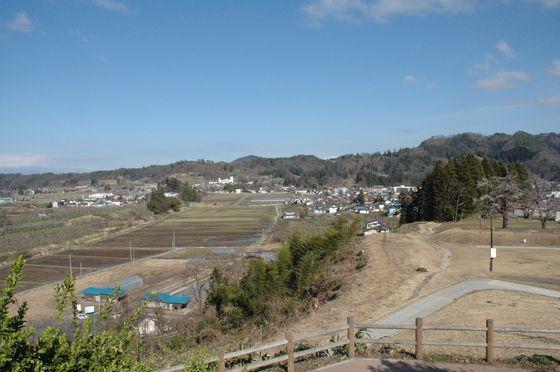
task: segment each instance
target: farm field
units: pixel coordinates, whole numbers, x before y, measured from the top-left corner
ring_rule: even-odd
[[[144,259],[168,252],[163,258],[169,259],[211,255],[211,247],[234,247],[237,253],[241,253],[243,248],[256,242],[272,225],[275,220],[276,208],[271,206],[248,206],[247,195],[210,195],[205,202],[191,205],[181,211],[167,215],[155,222],[85,244],[74,244],[69,249],[28,259],[24,271],[23,279],[18,288],[20,291],[61,280],[70,272],[70,260],[73,275],[87,274],[130,262],[132,249],[135,260]],[[0,270],[0,278],[4,278],[10,270],[7,266]],[[175,236],[175,244],[176,250],[172,250],[173,233]],[[222,259],[229,257],[218,257]]]
[[[206,207],[195,206],[187,209],[171,216],[163,221],[127,234],[120,235],[94,244],[95,247],[128,247],[129,242],[135,247],[155,247],[159,248],[170,247],[175,233],[175,247],[204,247],[227,246],[242,246],[249,245],[255,241],[259,235],[268,225],[273,215],[271,207],[210,206]]]

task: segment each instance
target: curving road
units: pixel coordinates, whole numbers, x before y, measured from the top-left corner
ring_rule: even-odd
[[[556,291],[532,286],[486,278],[475,277],[455,284],[431,294],[397,311],[375,323],[376,324],[409,324],[413,325],[417,317],[425,317],[442,308],[457,299],[461,297],[476,291],[489,290],[499,290],[523,292],[556,298],[560,298],[560,291]],[[370,337],[376,339],[393,335],[399,332],[399,330],[368,330]]]

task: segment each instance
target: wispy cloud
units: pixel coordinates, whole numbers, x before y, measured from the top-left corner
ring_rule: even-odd
[[[311,0],[305,4],[302,8],[303,13],[308,17],[309,21],[312,25],[319,25],[328,19],[343,20],[347,21],[372,20],[376,22],[386,22],[395,17],[400,16],[415,16],[429,14],[456,13],[465,12],[471,10],[474,4],[478,2],[477,0]]]
[[[545,105],[560,106],[560,97],[551,97],[549,98],[543,98],[538,101],[539,104]]]
[[[44,155],[34,154],[0,154],[0,168],[19,168],[40,167],[44,167],[48,166],[48,159]]]
[[[93,3],[97,6],[101,7],[107,10],[117,12],[123,13],[127,13],[128,11],[128,7],[124,3],[114,0],[93,0]]]
[[[553,9],[560,7],[560,0],[529,0],[530,2],[534,2],[538,3],[544,7],[544,8]]]
[[[20,12],[16,13],[15,17],[11,20],[7,22],[7,27],[12,31],[16,31],[21,32],[28,33],[32,32],[35,28],[34,22],[28,17],[25,11]]]
[[[409,83],[411,84],[416,82],[416,77],[412,75],[406,75],[403,79],[403,80],[405,83]]]
[[[420,77],[420,78],[414,75],[408,74],[403,77],[402,81],[407,84],[413,84],[421,86],[429,90],[432,90],[437,88],[437,84],[433,82],[426,79]]]
[[[560,59],[554,59],[552,63],[552,66],[550,70],[549,68],[549,72],[551,75],[560,77]]]
[[[68,32],[81,42],[83,43],[87,43],[90,41],[91,37],[87,35],[86,35],[78,29],[69,29]]]
[[[530,81],[530,76],[526,72],[520,71],[514,71],[502,70],[496,72],[490,76],[477,80],[475,84],[475,87],[480,90],[486,90],[491,91],[515,88],[520,84]]]
[[[309,26],[319,26],[328,20],[335,20],[353,22],[358,22],[371,20],[380,23],[387,22],[394,18],[401,16],[420,16],[434,14],[454,14],[471,12],[480,5],[492,2],[502,6],[510,1],[499,0],[383,0],[309,0],[302,6],[302,12],[306,16]],[[532,4],[546,10],[554,10],[560,7],[560,0],[524,0],[525,3]]]
[[[515,58],[517,55],[517,53],[506,41],[502,40],[503,41],[499,41],[496,45],[496,49],[502,53],[504,55],[509,58]]]

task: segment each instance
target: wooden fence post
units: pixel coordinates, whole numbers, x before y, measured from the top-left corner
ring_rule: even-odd
[[[348,328],[347,332],[348,346],[348,358],[354,358],[355,354],[355,334],[354,321],[352,316],[348,316],[347,319]]]
[[[423,341],[423,319],[421,318],[416,318],[415,340],[415,357],[418,361],[423,359],[424,352]]]
[[[225,352],[224,348],[220,348],[218,351],[218,372],[225,372]]]
[[[492,319],[487,319],[486,322],[486,361],[488,363],[493,363],[494,361],[494,320]]]
[[[294,349],[294,340],[292,331],[288,331],[286,334],[287,343],[286,346],[286,350],[288,358],[287,363],[287,371],[290,372],[294,372],[295,370]]]

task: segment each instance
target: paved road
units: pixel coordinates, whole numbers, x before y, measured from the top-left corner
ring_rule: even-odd
[[[497,290],[516,291],[529,293],[551,297],[560,298],[560,291],[555,291],[537,287],[492,279],[475,277],[455,284],[431,294],[397,311],[377,322],[376,324],[414,324],[415,318],[420,317],[425,317],[442,308],[458,298],[473,292],[483,290]],[[399,332],[399,330],[368,330],[370,337],[376,339],[393,335]]]
[[[336,364],[320,368],[314,371],[329,372],[344,372],[348,371],[357,372],[385,371],[410,372],[441,372],[445,371],[460,372],[527,372],[527,369],[522,369],[509,367],[499,367],[478,365],[438,363],[436,364],[413,360],[369,359],[356,358],[351,360],[344,361]]]
[[[553,250],[560,251],[560,247],[537,246],[536,246],[494,246],[494,248],[508,250]],[[490,246],[476,245],[475,248],[484,249],[490,249]]]

